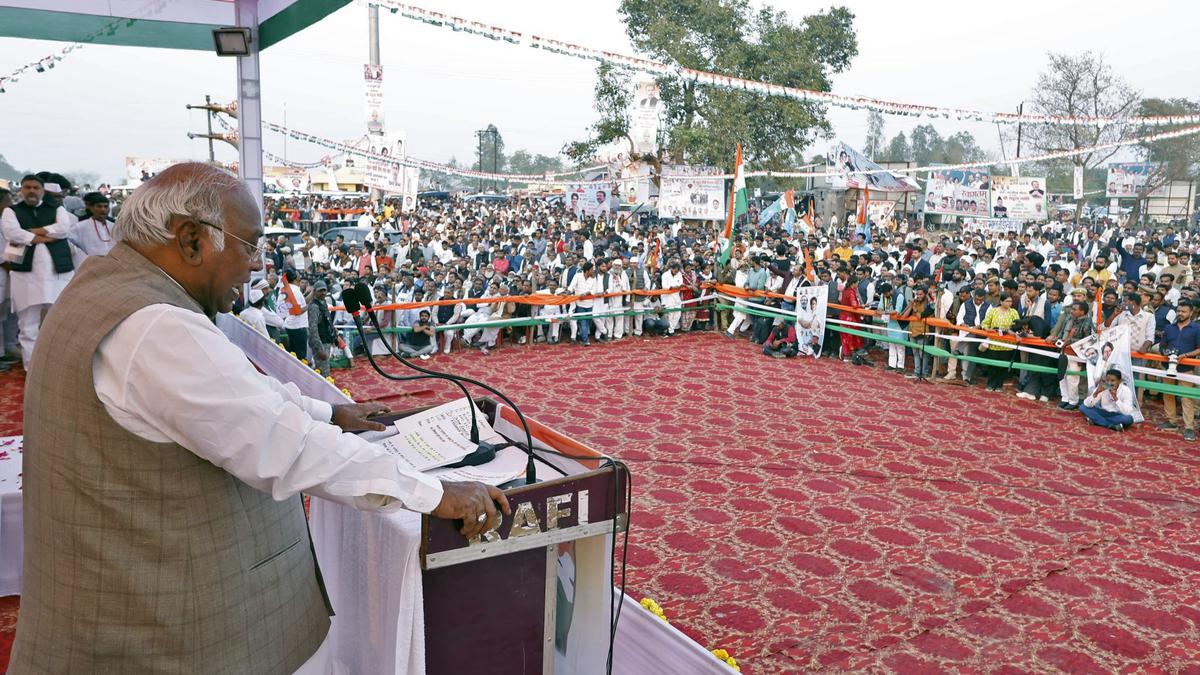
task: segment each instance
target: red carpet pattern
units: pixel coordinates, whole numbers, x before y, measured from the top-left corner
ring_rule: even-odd
[[[1143,424],[1122,435],[1088,427],[1081,416],[1005,394],[913,381],[831,360],[779,360],[762,357],[750,344],[706,333],[663,340],[626,341],[612,345],[505,347],[487,357],[466,351],[426,364],[479,378],[507,392],[530,416],[629,463],[636,481],[627,584],[629,595],[657,599],[674,625],[708,648],[726,647],[748,673],[810,671],[975,672],[1200,672],[1200,533],[1196,533],[1200,491],[1200,448]],[[334,377],[360,400],[381,400],[397,408],[428,404],[453,395],[447,386],[387,383],[361,364]],[[19,380],[0,373],[0,414],[20,410]],[[6,605],[0,604],[0,665],[7,656],[3,624]],[[20,433],[3,416],[0,434]]]
[[[746,342],[700,333],[667,341],[503,349],[490,356],[458,354],[437,364],[500,386],[533,417],[628,462],[635,474],[635,509],[629,554],[628,592],[657,599],[675,625],[709,648],[726,647],[750,673],[816,670],[924,672],[1038,671],[1109,672],[1133,667],[1182,673],[1200,661],[1200,535],[1194,534],[1200,492],[1198,447],[1144,425],[1121,435],[1088,427],[1080,415],[978,389],[920,383],[831,360],[778,360],[762,357]],[[360,368],[344,378],[353,392],[399,404],[395,388]]]

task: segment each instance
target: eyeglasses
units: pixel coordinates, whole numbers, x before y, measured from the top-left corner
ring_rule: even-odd
[[[254,244],[234,235],[223,228],[209,222],[202,220],[196,221],[205,225],[222,232],[226,235],[235,239],[243,244],[248,253],[250,259],[254,260],[262,257],[264,253],[266,243],[265,239],[260,239],[260,243]]]

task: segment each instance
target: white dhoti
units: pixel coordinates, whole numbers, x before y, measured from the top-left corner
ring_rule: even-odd
[[[32,354],[41,322],[46,312],[73,277],[74,271],[60,273],[55,272],[50,253],[46,246],[35,246],[31,272],[22,272],[14,271],[9,274],[9,283],[11,290],[12,306],[18,318],[19,338],[22,355],[27,368],[32,361]]]

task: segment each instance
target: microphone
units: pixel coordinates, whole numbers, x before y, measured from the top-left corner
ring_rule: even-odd
[[[412,376],[398,379],[408,380],[429,378],[446,379],[454,382],[462,389],[470,404],[473,436],[472,441],[482,447],[489,444],[479,444],[475,416],[475,405],[466,392],[463,382],[479,387],[497,396],[512,409],[517,416],[525,433],[527,458],[525,484],[536,484],[535,457],[531,431],[523,414],[515,403],[499,390],[474,379],[431,370],[418,366],[396,352],[386,340],[381,340],[391,356],[410,368],[425,374],[424,376]],[[350,294],[355,296],[353,300],[354,312],[361,306],[366,308],[368,319],[376,330],[383,334],[377,319],[371,311],[371,290],[364,282],[359,282]],[[383,373],[375,363],[368,347],[367,352],[368,359],[376,371],[388,379],[397,379],[397,377]],[[351,302],[343,291],[343,303],[347,310],[351,310]],[[352,317],[361,335],[362,329],[356,315],[352,311]]]
[[[468,399],[472,415],[472,429],[471,440],[476,446],[476,450],[462,460],[448,466],[452,468],[464,466],[472,466],[482,464],[494,459],[497,448],[490,443],[480,443],[475,418],[474,404],[470,401],[465,386],[450,376],[438,373],[432,373],[414,376],[396,376],[383,371],[374,360],[368,345],[366,352],[369,363],[378,374],[386,379],[394,381],[409,381],[423,379],[443,379],[454,382]],[[361,305],[355,292],[351,289],[349,292],[343,291],[342,303],[353,320],[356,329],[365,346],[369,344],[358,315]],[[378,324],[372,315],[372,321],[378,331]]]

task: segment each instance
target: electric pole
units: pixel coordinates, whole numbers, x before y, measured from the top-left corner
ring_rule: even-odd
[[[376,66],[380,65],[379,19],[379,9],[377,5],[371,3],[368,7],[369,37],[369,62],[372,66]],[[382,198],[382,193],[379,187],[372,187],[371,194],[371,201],[378,203]],[[379,133],[381,144],[384,137],[382,127]]]
[[[202,105],[187,104],[185,108],[206,110],[207,133],[201,134],[188,132],[189,139],[206,138],[208,143],[209,164],[216,164],[214,146],[214,141],[221,141],[229,144],[236,149],[240,149],[239,134],[235,132],[227,133],[214,133],[212,123],[214,114],[224,114],[237,120],[238,111],[234,104],[226,105],[212,103],[210,94],[205,96],[206,103]]]
[[[1020,158],[1022,134],[1022,123],[1019,119],[1017,129],[1016,152],[1016,159]],[[1019,116],[1023,115],[1023,102],[1018,105],[1017,112]]]

